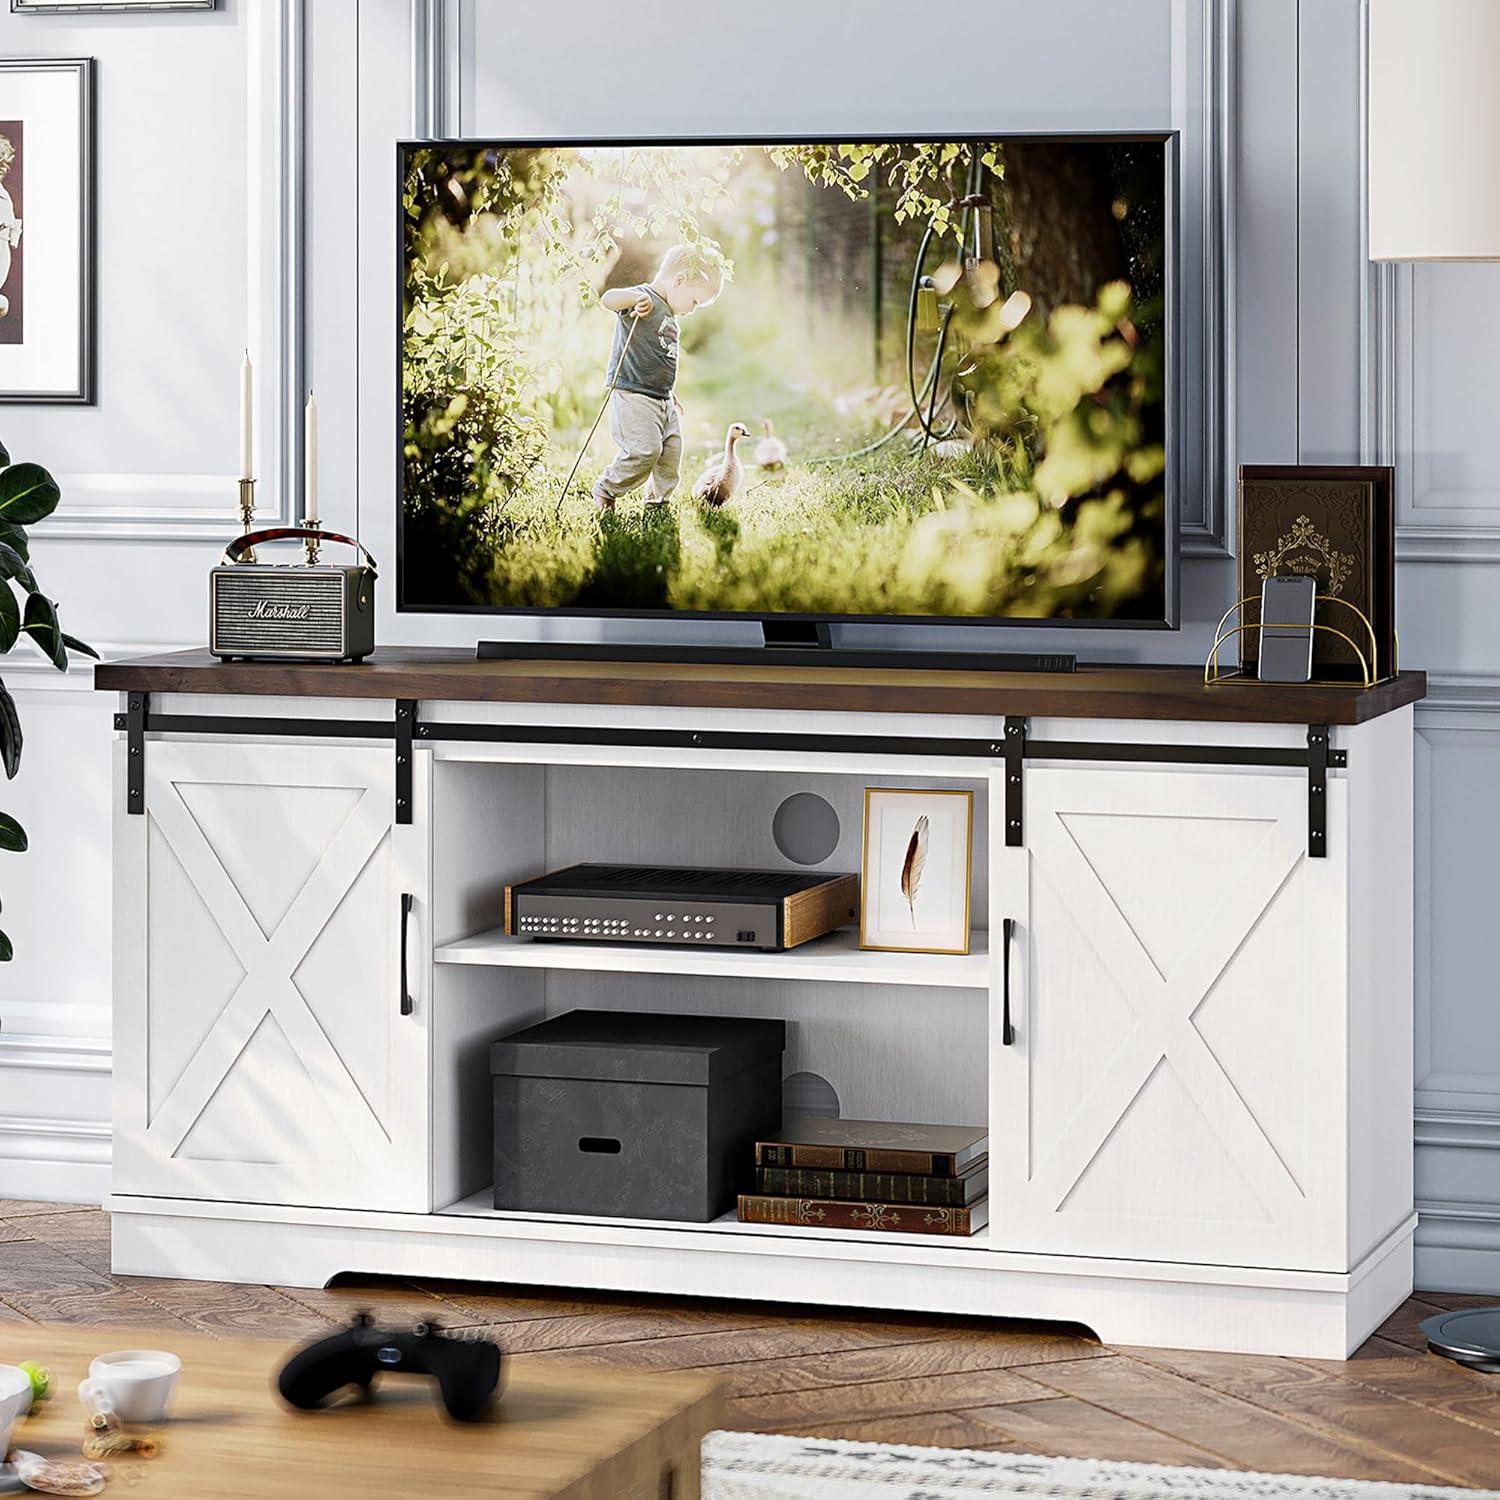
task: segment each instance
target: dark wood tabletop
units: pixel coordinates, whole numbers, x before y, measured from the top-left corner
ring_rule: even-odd
[[[471,649],[397,647],[380,649],[363,663],[222,662],[200,649],[105,663],[95,667],[95,685],[102,690],[360,699],[616,705],[961,715],[1058,717],[1348,725],[1361,723],[1421,699],[1427,690],[1424,672],[1404,672],[1371,688],[1235,683],[1204,686],[1201,667],[1187,666],[1091,665],[1066,674],[820,666],[761,666],[476,659]]]

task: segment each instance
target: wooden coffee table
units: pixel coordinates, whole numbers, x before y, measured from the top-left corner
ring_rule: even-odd
[[[168,1332],[96,1327],[0,1325],[0,1363],[43,1360],[53,1372],[53,1396],[14,1430],[12,1445],[59,1459],[79,1459],[84,1426],[77,1388],[93,1356],[117,1348],[163,1348],[179,1354],[185,1364],[170,1421],[157,1431],[163,1450],[154,1460],[113,1459],[106,1496],[171,1497],[445,1495],[565,1497],[569,1500],[698,1500],[699,1445],[703,1435],[723,1422],[722,1396],[709,1377],[522,1362],[503,1371],[503,1396],[490,1420],[464,1425],[447,1419],[429,1379],[396,1377],[377,1384],[377,1399],[313,1413],[287,1410],[273,1390],[274,1377],[292,1347],[275,1341],[219,1340]]]

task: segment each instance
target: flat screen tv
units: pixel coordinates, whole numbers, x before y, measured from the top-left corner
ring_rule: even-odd
[[[399,146],[399,607],[404,610],[759,619],[765,623],[891,620],[1154,626],[1176,624],[1173,442],[1175,137],[1164,135],[833,140],[453,141]]]

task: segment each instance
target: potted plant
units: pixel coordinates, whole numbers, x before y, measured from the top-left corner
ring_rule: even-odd
[[[60,671],[67,671],[70,649],[97,658],[97,651],[61,630],[55,604],[40,591],[29,561],[29,540],[25,529],[54,512],[61,495],[54,478],[39,465],[28,463],[12,464],[4,445],[0,443],[0,655],[7,654],[22,636],[27,636]],[[0,760],[7,778],[14,778],[19,768],[23,741],[17,706],[0,679]],[[22,853],[28,846],[27,834],[15,818],[0,811],[0,849]],[[14,952],[10,938],[0,930],[0,961],[8,961]]]

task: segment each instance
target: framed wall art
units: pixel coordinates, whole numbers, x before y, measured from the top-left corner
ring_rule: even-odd
[[[210,11],[216,8],[217,0],[10,0],[10,9],[12,14],[33,14],[56,15],[175,11]]]
[[[1259,649],[1259,597],[1267,577],[1313,576],[1317,591],[1312,668],[1314,680],[1344,681],[1379,680],[1396,672],[1394,471],[1390,466],[1242,465],[1239,480],[1238,597],[1255,601],[1242,617],[1238,651],[1242,673],[1253,676]]]
[[[0,58],[0,403],[92,404],[94,397],[94,224],[93,61],[89,59]]]
[[[867,788],[865,794],[864,841],[861,889],[860,944],[863,949],[960,954],[969,952],[973,793],[967,790]]]

